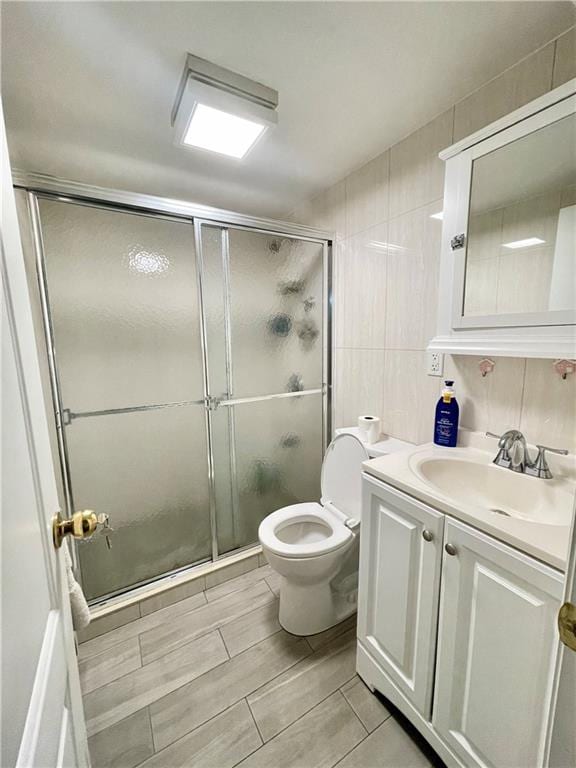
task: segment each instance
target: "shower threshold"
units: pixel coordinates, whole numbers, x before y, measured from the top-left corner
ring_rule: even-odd
[[[261,545],[252,544],[222,556],[216,560],[206,560],[164,575],[156,579],[135,586],[116,594],[101,597],[89,602],[91,617],[93,623],[125,608],[136,607],[152,598],[160,598],[174,589],[176,599],[180,599],[180,594],[198,580],[205,579],[214,585],[236,577],[253,569],[264,563]]]

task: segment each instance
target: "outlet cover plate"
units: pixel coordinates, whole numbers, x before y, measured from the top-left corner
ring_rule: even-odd
[[[444,354],[440,352],[428,351],[427,354],[427,375],[440,377],[443,375],[444,361]]]

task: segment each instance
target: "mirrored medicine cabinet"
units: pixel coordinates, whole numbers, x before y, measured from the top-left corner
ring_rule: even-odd
[[[572,80],[440,153],[440,157],[446,161],[446,172],[437,336],[429,343],[429,349],[457,354],[470,354],[560,358],[576,358],[576,80]]]

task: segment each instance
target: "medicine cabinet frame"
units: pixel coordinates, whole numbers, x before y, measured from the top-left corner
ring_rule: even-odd
[[[576,358],[576,308],[543,311],[477,315],[464,315],[464,308],[467,249],[473,163],[477,159],[562,119],[576,113],[576,79],[573,79],[442,151],[439,157],[446,162],[439,292],[438,323],[437,335],[428,344],[429,350],[454,354],[492,355],[551,358]]]

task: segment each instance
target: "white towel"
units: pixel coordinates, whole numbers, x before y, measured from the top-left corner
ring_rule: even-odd
[[[72,562],[66,542],[63,547],[71,609],[74,630],[78,631],[87,627],[90,622],[90,611],[88,605],[81,587],[75,579],[72,568]]]

